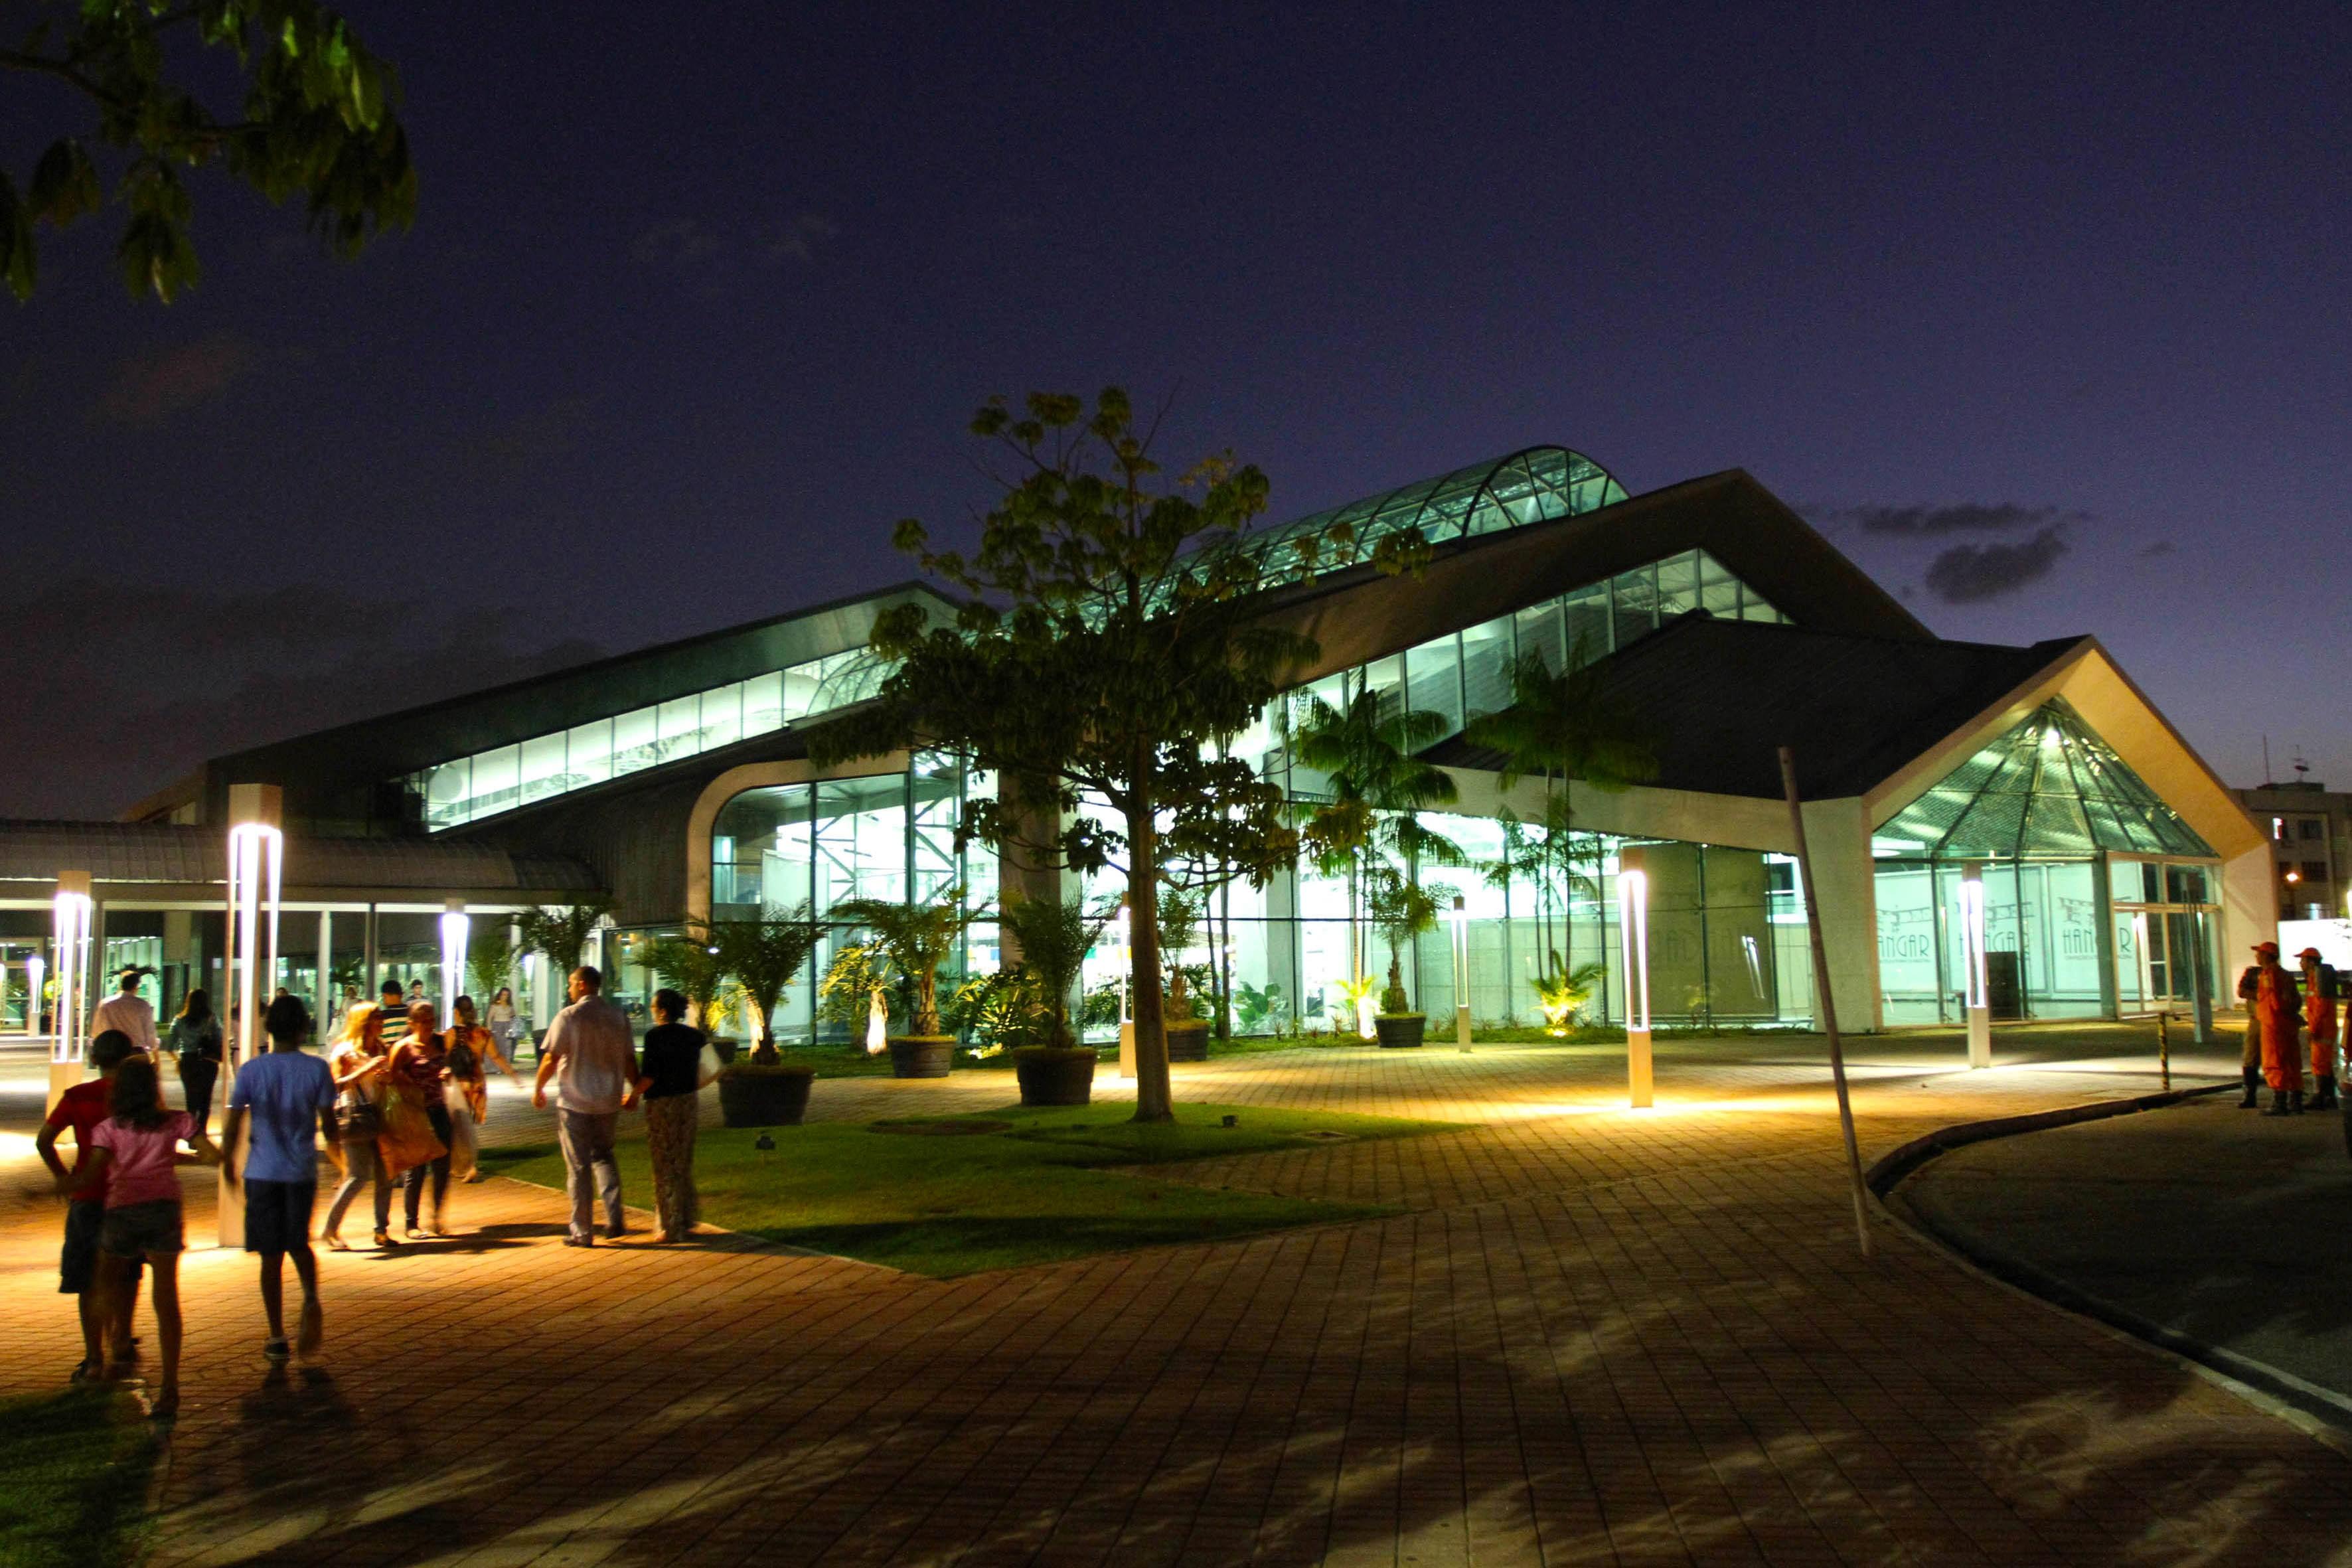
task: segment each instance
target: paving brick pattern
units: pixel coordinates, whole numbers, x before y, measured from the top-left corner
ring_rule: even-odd
[[[1820,1061],[1784,1042],[1719,1042],[1663,1054],[1657,1111],[1623,1110],[1622,1057],[1603,1049],[1306,1050],[1178,1068],[1181,1098],[1425,1116],[1473,1124],[1427,1138],[1327,1145],[1152,1172],[1165,1179],[1393,1205],[1393,1217],[940,1281],[710,1236],[691,1250],[559,1247],[561,1199],[508,1180],[459,1190],[449,1242],[325,1258],[331,1353],[316,1365],[267,1372],[247,1260],[214,1251],[189,1255],[187,1401],[171,1445],[163,1564],[1111,1563],[2352,1563],[2352,1458],[2173,1363],[1990,1285],[1889,1229],[1868,1261],[1856,1252],[1833,1107]],[[2147,1090],[2144,1061],[2084,1061],[1953,1074],[1950,1053],[1874,1045],[1854,1070],[1865,1155],[1951,1121]],[[68,1310],[53,1292],[55,1208],[23,1205],[0,1229],[0,1384],[16,1392],[54,1385],[79,1351]],[[944,1083],[822,1082],[814,1113],[852,1119],[1001,1104],[1003,1078],[966,1072]],[[502,1100],[492,1132],[541,1138],[544,1122]],[[191,1203],[191,1240],[206,1240],[206,1202]]]

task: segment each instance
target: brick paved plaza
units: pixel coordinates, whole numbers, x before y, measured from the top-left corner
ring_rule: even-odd
[[[1396,1217],[940,1281],[712,1237],[694,1250],[560,1247],[559,1195],[503,1179],[457,1191],[454,1238],[390,1257],[325,1256],[330,1353],[314,1365],[268,1373],[248,1263],[237,1254],[191,1253],[186,1403],[171,1444],[159,1561],[167,1563],[2352,1563],[2352,1460],[2344,1449],[2164,1357],[2009,1292],[1886,1227],[1873,1260],[1858,1257],[1820,1041],[1757,1039],[1664,1047],[1657,1110],[1624,1111],[1622,1056],[1604,1048],[1305,1050],[1177,1068],[1180,1098],[1446,1118],[1463,1131],[1187,1164],[1153,1177],[1396,1205]],[[2063,1037],[2118,1056],[1957,1073],[1958,1041],[1864,1042],[1854,1074],[1864,1157],[1951,1121],[2147,1092],[2155,1085],[2140,1037],[2113,1029]],[[0,1239],[0,1375],[10,1393],[56,1387],[79,1352],[69,1305],[54,1295],[57,1209],[17,1204]],[[946,1083],[820,1082],[814,1114],[861,1118],[1002,1103],[1007,1075],[964,1072]],[[495,1131],[542,1135],[527,1109],[502,1100]],[[209,1241],[209,1200],[190,1203],[192,1243]]]

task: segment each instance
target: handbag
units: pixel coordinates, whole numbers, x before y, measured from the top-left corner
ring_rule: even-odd
[[[383,1131],[383,1109],[373,1099],[360,1091],[347,1091],[342,1098],[338,1118],[339,1140],[342,1142],[364,1142],[375,1140]]]
[[[714,1047],[706,1041],[701,1047],[698,1058],[697,1083],[698,1089],[707,1087],[717,1079],[723,1069],[723,1066]]]

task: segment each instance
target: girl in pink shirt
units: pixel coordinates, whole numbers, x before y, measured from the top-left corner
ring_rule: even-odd
[[[221,1152],[186,1112],[165,1110],[152,1059],[134,1057],[117,1070],[110,1100],[110,1117],[94,1129],[89,1173],[76,1186],[105,1181],[105,1215],[100,1233],[100,1287],[115,1343],[128,1342],[132,1262],[143,1257],[153,1276],[152,1300],[163,1362],[162,1385],[151,1411],[159,1420],[176,1415],[183,1324],[177,1285],[177,1260],[184,1244],[178,1168],[182,1164],[217,1165]],[[116,1366],[109,1374],[117,1377],[128,1369]],[[183,1141],[195,1152],[180,1152]]]

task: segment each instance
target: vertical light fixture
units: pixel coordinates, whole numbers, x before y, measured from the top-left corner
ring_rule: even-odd
[[[52,1110],[67,1088],[81,1082],[88,1044],[89,993],[93,904],[89,874],[84,870],[61,871],[53,898],[52,952],[58,992],[54,1007],[47,1103]],[[39,986],[36,969],[34,1008],[37,1017]]]
[[[1969,1065],[1972,1068],[1988,1068],[1991,1064],[1987,948],[1987,911],[1983,861],[1964,862],[1958,893],[1963,949],[1963,997],[1966,1019]]]
[[[1132,1079],[1137,1076],[1135,1031],[1131,1010],[1131,985],[1133,959],[1129,899],[1122,894],[1114,917],[1114,922],[1118,935],[1119,998],[1118,1006],[1118,1070],[1121,1077]]]
[[[1617,887],[1626,1005],[1630,1102],[1634,1109],[1654,1105],[1654,1079],[1647,940],[1648,885],[1644,855],[1639,847],[1621,847]]]
[[[319,917],[314,1022],[319,1037],[322,1042],[331,1037],[331,1032],[339,1022],[331,976],[332,963],[332,911],[321,909]]]
[[[1465,898],[1457,893],[1453,899],[1450,918],[1455,998],[1455,1037],[1458,1050],[1465,1055],[1472,1051],[1472,1025],[1468,984],[1467,917]]]
[[[38,1035],[46,968],[42,953],[37,947],[26,955],[27,994],[24,1033],[28,1037]]]
[[[439,918],[440,953],[442,974],[440,1021],[445,1031],[453,1024],[455,1002],[462,988],[469,942],[471,922],[463,898],[454,897],[446,899],[444,912]]]
[[[231,784],[228,793],[227,886],[222,989],[234,1014],[226,1042],[226,1075],[233,1081],[238,1067],[262,1051],[261,1011],[268,1004],[262,976],[276,974],[283,837],[280,828],[282,795],[278,785]],[[241,1248],[245,1236],[243,1189],[230,1184],[224,1173],[217,1182],[216,1245],[223,1248]],[[238,1148],[228,1150],[243,1165],[243,1134]]]

